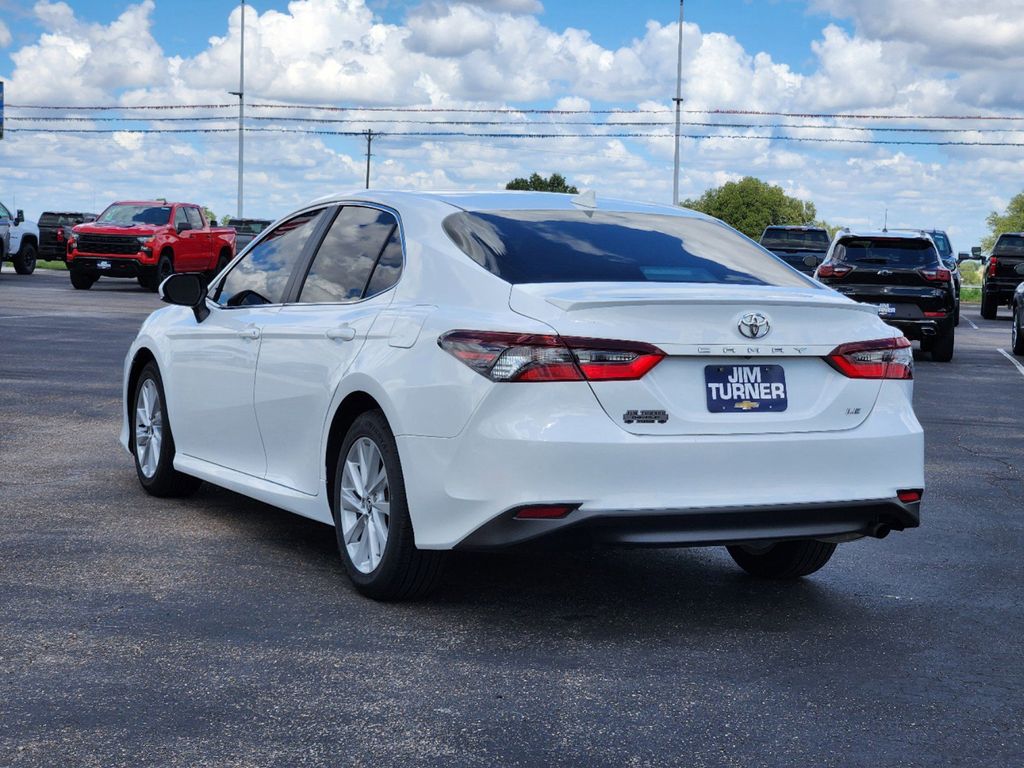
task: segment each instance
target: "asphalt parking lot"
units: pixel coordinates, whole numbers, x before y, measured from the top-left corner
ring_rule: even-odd
[[[922,529],[843,545],[823,572],[796,584],[762,583],[745,576],[722,550],[623,550],[553,555],[459,556],[433,601],[383,606],[357,596],[345,578],[331,529],[208,485],[189,501],[158,500],[142,493],[129,456],[119,447],[121,360],[141,321],[159,302],[131,281],[101,281],[90,291],[73,291],[63,272],[17,277],[8,265],[0,276],[0,766],[498,765],[875,766],[1012,766],[1024,764],[1024,589],[1024,421],[1021,410],[1024,374],[997,350],[1009,346],[1009,315],[988,322],[966,307],[953,363],[918,362],[915,406],[927,435],[927,483]]]

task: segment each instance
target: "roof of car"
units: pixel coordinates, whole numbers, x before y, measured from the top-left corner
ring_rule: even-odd
[[[703,214],[677,206],[631,201],[596,195],[594,207],[587,205],[584,196],[551,192],[509,191],[480,192],[474,191],[429,192],[386,190],[359,190],[351,193],[336,193],[319,198],[313,203],[327,203],[345,201],[363,201],[398,207],[417,203],[436,203],[467,211],[534,210],[591,210],[648,213],[698,218],[706,218]]]
[[[841,238],[866,238],[889,239],[906,239],[910,240],[921,239],[925,239],[930,240],[930,236],[927,231],[923,230],[857,230],[849,229],[840,231],[837,236]]]

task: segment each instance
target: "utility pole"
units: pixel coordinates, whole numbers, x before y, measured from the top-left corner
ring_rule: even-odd
[[[367,148],[366,151],[366,167],[365,188],[370,189],[370,159],[372,155],[371,148],[373,137],[373,132],[371,128],[366,131]]]
[[[245,14],[245,1],[241,1],[241,38],[239,88],[238,92],[228,92],[239,97],[238,138],[238,170],[237,193],[237,218],[241,219],[243,215],[243,186],[244,164],[244,68]]]
[[[683,101],[681,95],[682,73],[682,29],[684,14],[684,0],[680,0],[679,9],[677,66],[677,77],[675,102],[674,163],[673,192],[672,206],[679,204],[680,149],[681,107]]]

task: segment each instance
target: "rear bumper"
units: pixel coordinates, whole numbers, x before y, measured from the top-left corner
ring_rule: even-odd
[[[1017,288],[1024,280],[1018,279],[990,278],[984,282],[982,287],[983,291],[986,295],[996,297],[999,302],[1009,304],[1013,298]]]
[[[497,386],[486,397],[462,433],[452,439],[404,435],[397,436],[417,546],[428,549],[500,547],[524,542],[579,525],[579,533],[619,543],[677,545],[789,538],[818,538],[865,532],[876,521],[898,529],[916,526],[918,509],[895,502],[898,490],[924,488],[923,433],[910,405],[911,382],[884,381],[870,415],[854,429],[825,432],[709,435],[645,436],[627,433],[606,415],[584,383]],[[578,504],[563,520],[511,520],[518,508],[535,504]]]
[[[658,546],[705,546],[794,539],[816,539],[858,535],[873,535],[881,525],[888,530],[903,530],[920,526],[920,502],[906,504],[893,499],[885,500],[836,503],[673,510],[639,510],[592,512],[577,510],[558,520],[516,520],[516,509],[509,510],[476,530],[458,544],[457,549],[478,550],[499,549],[538,544],[565,546],[581,545]]]

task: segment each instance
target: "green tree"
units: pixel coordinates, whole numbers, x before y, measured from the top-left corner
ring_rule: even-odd
[[[781,187],[772,185],[753,177],[746,177],[737,182],[728,182],[720,187],[707,190],[700,198],[684,200],[681,205],[721,219],[753,239],[759,238],[766,226],[784,224],[814,225],[817,217],[814,204],[786,195]]]
[[[1010,201],[1004,214],[1000,214],[996,211],[992,211],[985,221],[990,229],[990,234],[982,240],[982,251],[991,251],[999,235],[1008,232],[1019,232],[1024,231],[1024,191],[1013,197]]]
[[[568,184],[563,176],[557,173],[552,173],[548,179],[535,172],[528,178],[515,178],[505,185],[507,190],[545,191],[575,194],[579,194],[578,187]]]
[[[217,225],[218,219],[215,213],[209,208],[204,206],[203,209],[204,214],[207,220],[211,226]]]

